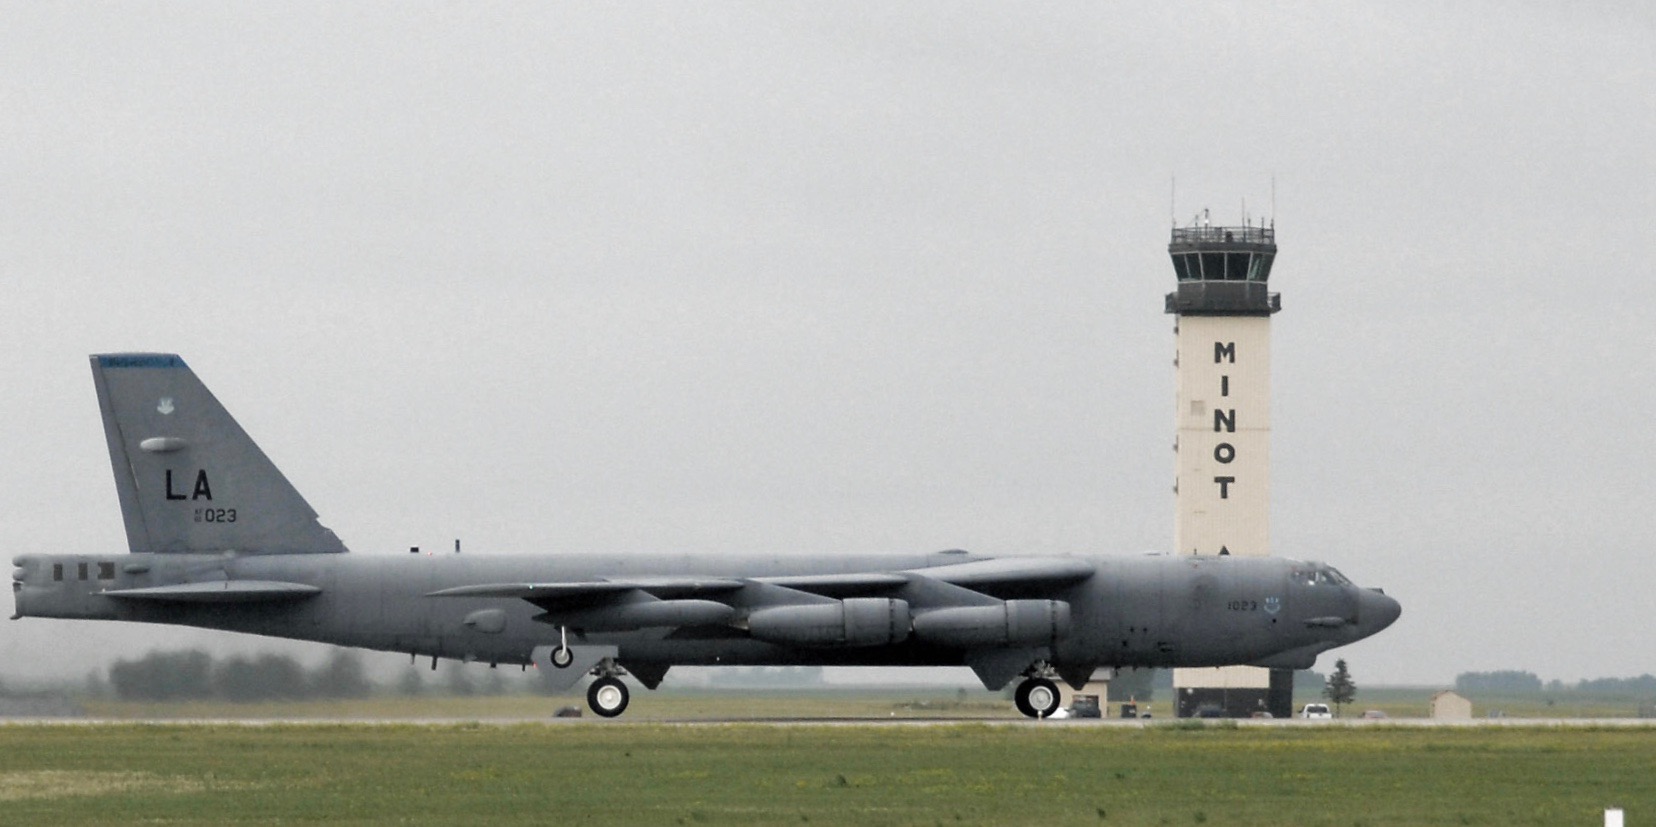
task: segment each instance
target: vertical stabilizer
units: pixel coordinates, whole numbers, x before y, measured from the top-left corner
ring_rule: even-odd
[[[131,552],[327,553],[347,550],[333,532],[320,524],[310,506],[179,357],[171,354],[112,354],[91,356],[91,364]]]

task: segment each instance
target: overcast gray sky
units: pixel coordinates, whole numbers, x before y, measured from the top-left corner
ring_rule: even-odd
[[[105,552],[126,548],[85,355],[116,350],[179,351],[357,554],[388,554],[465,539],[467,553],[916,551],[960,547],[988,553],[1131,553],[1170,546],[1173,521],[1173,330],[1161,302],[1174,283],[1165,248],[1172,216],[1275,217],[1284,311],[1273,319],[1273,548],[1281,555],[1324,559],[1404,602],[1397,626],[1343,652],[1362,684],[1448,682],[1461,670],[1522,669],[1560,680],[1653,672],[1655,379],[1656,13],[1647,3],[1595,2],[860,4],[0,3],[0,342],[6,349],[0,512],[5,545],[14,552]],[[249,643],[231,635],[33,620],[7,624],[0,649],[8,674],[82,671],[155,646]]]

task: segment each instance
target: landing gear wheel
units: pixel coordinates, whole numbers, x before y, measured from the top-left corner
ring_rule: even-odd
[[[549,658],[552,665],[560,669],[569,667],[573,661],[573,654],[571,650],[563,645],[551,651]]]
[[[1059,709],[1061,695],[1055,683],[1043,678],[1031,678],[1020,683],[1015,692],[1015,705],[1022,714],[1032,718],[1048,718]]]
[[[592,683],[587,692],[588,705],[594,713],[602,717],[611,718],[621,715],[629,704],[629,692],[624,684],[616,677],[602,677]]]

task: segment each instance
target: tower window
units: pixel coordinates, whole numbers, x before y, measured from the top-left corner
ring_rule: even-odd
[[[1204,253],[1200,255],[1203,280],[1224,280],[1224,265],[1225,253]]]
[[[1187,256],[1183,255],[1173,255],[1172,260],[1175,270],[1177,281],[1187,281],[1192,280],[1188,267]]]

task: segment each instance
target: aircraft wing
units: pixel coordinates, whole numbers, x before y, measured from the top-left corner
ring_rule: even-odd
[[[1095,563],[1068,557],[1009,557],[966,562],[939,567],[911,570],[910,574],[968,588],[1003,586],[1016,586],[1065,585],[1081,581],[1093,575],[1096,569]]]
[[[517,598],[540,604],[566,599],[603,597],[638,591],[662,600],[735,591],[752,582],[818,594],[851,594],[877,592],[900,587],[920,578],[972,589],[1002,587],[1056,586],[1078,582],[1094,574],[1094,564],[1072,557],[1008,557],[893,572],[870,572],[771,576],[748,578],[662,577],[484,584],[450,588],[428,593],[427,597],[476,597]]]
[[[582,581],[488,584],[450,588],[428,593],[426,597],[476,597],[519,598],[541,606],[564,599],[599,598],[620,595],[637,591],[663,600],[732,591],[742,588],[744,581],[718,578],[666,577],[615,579]]]
[[[1080,581],[1092,575],[1095,569],[1094,564],[1079,559],[1062,557],[1008,557],[893,572],[871,572],[847,574],[797,575],[753,578],[753,581],[818,594],[837,596],[878,593],[919,581],[933,581],[991,593],[1003,588],[1020,588],[1064,585]]]

